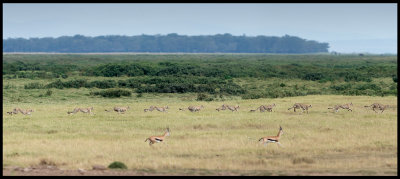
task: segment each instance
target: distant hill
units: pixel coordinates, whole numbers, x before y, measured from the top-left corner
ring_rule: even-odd
[[[47,37],[45,38],[31,38],[27,39],[21,38],[13,38],[3,39],[3,52],[49,52],[72,53],[107,52],[150,52],[155,53],[159,52],[170,53],[213,53],[217,52],[222,53],[312,53],[328,52],[329,44],[287,35],[281,37],[267,36],[257,36],[253,37],[247,36],[233,36],[230,34],[204,35],[198,36],[189,36],[173,33],[166,35],[149,35],[127,36],[114,35],[90,37],[80,35],[70,36],[64,36],[56,38]]]

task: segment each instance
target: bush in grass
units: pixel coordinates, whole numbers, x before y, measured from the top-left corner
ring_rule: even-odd
[[[29,83],[24,85],[24,89],[43,89],[44,87],[44,85],[37,82],[32,82],[34,83]]]
[[[90,92],[90,95],[99,95],[104,97],[113,98],[124,96],[131,96],[132,92],[127,90],[119,89],[106,89],[108,90],[94,92]]]
[[[87,84],[87,80],[85,79],[74,79],[76,80],[72,80],[64,82],[63,85],[66,88],[78,88],[85,87]]]
[[[47,96],[51,96],[53,94],[53,90],[52,92],[50,89],[48,89],[45,94]]]
[[[108,166],[108,168],[113,169],[127,169],[127,167],[124,163],[117,161],[116,161],[112,163]]]
[[[52,88],[63,89],[64,87],[64,83],[59,79],[55,81],[50,83],[45,86],[47,88]]]
[[[308,73],[302,78],[305,80],[317,81],[322,79],[324,78],[324,74],[322,73]]]
[[[213,101],[213,98],[208,96],[207,94],[202,93],[198,93],[197,95],[197,99],[195,100],[200,101]]]
[[[242,99],[257,99],[265,97],[263,96],[265,95],[261,93],[263,92],[250,92],[242,95]]]
[[[89,83],[86,84],[86,87],[89,88],[95,87],[98,88],[102,89],[111,88],[115,88],[117,86],[117,82],[116,82],[113,80],[105,80],[101,81],[97,80],[98,81],[93,81]]]
[[[53,91],[49,90],[51,89],[48,89],[45,94],[41,94],[37,97],[42,97],[51,96],[53,93]]]

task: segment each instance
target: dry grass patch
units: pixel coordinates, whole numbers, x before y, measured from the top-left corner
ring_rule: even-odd
[[[333,96],[305,96],[290,98],[224,101],[228,104],[239,104],[241,108],[238,112],[219,112],[215,110],[222,102],[181,101],[170,97],[157,99],[146,98],[141,101],[132,101],[125,99],[111,100],[91,97],[87,101],[59,103],[24,103],[24,107],[35,107],[35,112],[29,116],[17,115],[9,116],[5,112],[16,104],[3,104],[3,166],[17,166],[26,167],[37,165],[42,159],[64,169],[89,169],[96,164],[107,165],[114,161],[122,161],[129,169],[137,170],[186,171],[196,173],[202,171],[206,172],[238,171],[234,174],[250,174],[252,170],[256,174],[288,174],[313,174],[313,172],[331,174],[366,174],[370,171],[377,175],[384,173],[391,174],[397,171],[397,110],[388,108],[382,115],[366,109],[362,105],[378,101],[385,104],[396,104],[397,97]],[[279,126],[282,126],[284,133],[281,137],[280,141],[284,149],[273,143],[264,146],[258,142],[259,137],[278,134]],[[165,144],[159,143],[151,147],[143,141],[149,136],[162,134],[168,125],[172,135],[166,138]],[[352,101],[355,106],[353,112],[343,111],[332,113],[327,108],[332,104],[342,104]],[[297,101],[313,105],[308,114],[286,110]],[[78,106],[94,106],[94,115],[79,113],[70,116],[65,112]],[[248,112],[252,107],[272,103],[277,104],[273,112]],[[144,113],[143,109],[155,104],[169,105],[168,114],[156,111]],[[114,106],[128,106],[132,107],[124,114],[110,113],[103,110]],[[190,105],[202,105],[206,107],[199,112],[179,111],[179,108]],[[266,168],[280,172],[267,173]]]

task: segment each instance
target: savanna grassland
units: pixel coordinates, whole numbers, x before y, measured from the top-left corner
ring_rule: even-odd
[[[114,161],[124,162],[128,170],[117,170],[132,175],[397,175],[397,70],[397,57],[389,56],[339,57],[327,55],[191,55],[121,55],[75,55],[3,55],[5,66],[14,65],[16,71],[3,69],[3,169],[10,175],[23,174],[10,172],[7,168],[16,166],[24,168],[46,164],[65,170],[91,170],[93,165],[107,166]],[[164,143],[158,143],[151,146],[143,141],[151,135],[162,135],[168,126],[172,132]],[[265,146],[257,141],[264,136],[272,136],[278,133],[280,125],[284,132],[280,140],[282,148],[272,142]],[[269,76],[269,71],[250,73],[253,67],[258,69],[261,63],[270,65],[282,76]],[[364,106],[376,102],[391,105],[382,114]],[[34,109],[31,115],[10,115],[6,113],[16,107]],[[299,102],[313,105],[307,112],[288,110],[293,104]],[[123,64],[133,69],[116,68],[122,73],[115,76],[104,75],[102,69],[115,69],[118,64]],[[340,110],[336,113],[326,108],[352,102],[354,111]],[[273,112],[248,112],[258,106],[276,103]],[[240,105],[237,112],[214,110],[223,104]],[[169,106],[168,112],[143,112],[152,105]],[[93,114],[78,113],[68,115],[76,107],[94,107]],[[308,75],[291,75],[285,66],[289,64],[292,69],[301,71],[310,68]],[[204,105],[200,112],[180,111],[179,108],[186,108],[190,105]],[[123,114],[107,111],[116,106],[130,106],[129,110]],[[335,71],[333,64],[344,72],[353,70],[361,75],[357,77]],[[224,63],[222,59],[230,59],[224,64],[233,68],[222,69],[213,75],[212,71]],[[71,65],[68,71],[51,70],[61,64]],[[23,66],[32,67],[29,63],[36,63],[36,69],[24,70]],[[386,69],[370,76],[370,69]],[[196,68],[186,64],[195,59]],[[136,64],[135,69],[127,61],[133,60]],[[86,63],[92,59],[98,59],[97,63]],[[256,65],[245,66],[250,62],[260,63]],[[187,74],[192,70],[199,74]],[[165,83],[173,86],[160,85]]]

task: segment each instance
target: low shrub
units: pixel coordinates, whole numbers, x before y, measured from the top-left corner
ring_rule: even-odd
[[[94,87],[102,89],[110,88],[114,88],[117,87],[117,82],[116,82],[113,80],[106,80],[100,81],[96,80],[98,81],[93,81],[89,83],[87,83],[85,87],[90,88]]]
[[[24,89],[43,89],[44,87],[44,85],[43,84],[36,82],[32,82],[34,83],[29,83],[24,85]]]
[[[124,163],[117,161],[113,162],[108,166],[108,168],[113,169],[127,169],[127,167]]]
[[[203,93],[198,93],[197,95],[197,99],[195,100],[200,101],[213,101],[213,98],[208,96],[207,94]]]
[[[106,89],[108,90],[94,92],[90,92],[90,95],[99,95],[103,97],[114,98],[120,97],[123,96],[131,96],[132,92],[127,90],[119,89]]]

